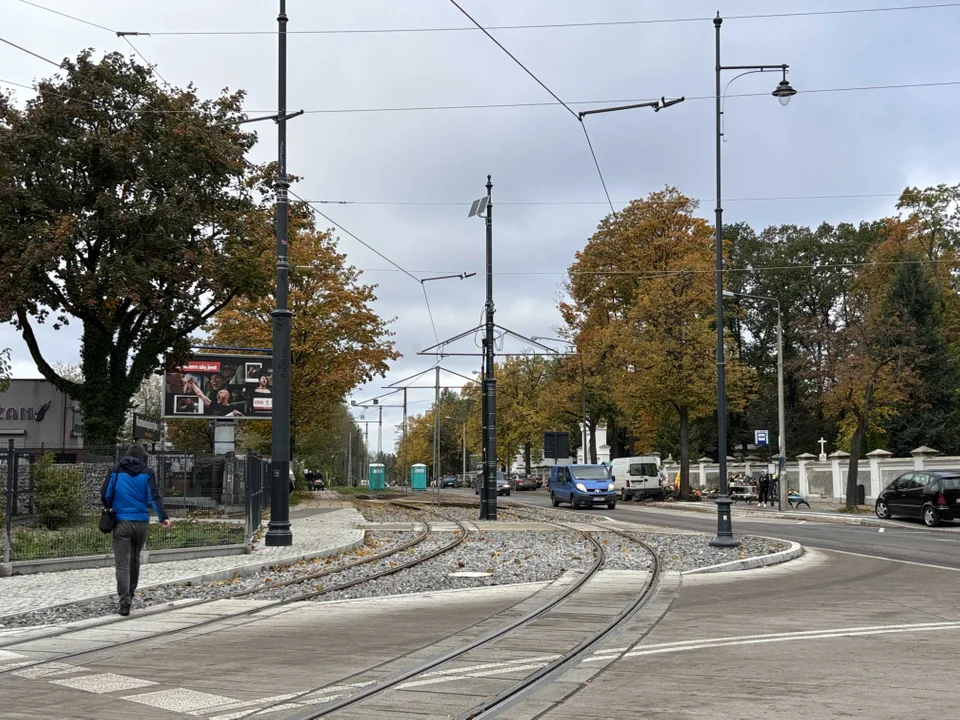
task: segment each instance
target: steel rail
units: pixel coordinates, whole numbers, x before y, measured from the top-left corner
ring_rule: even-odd
[[[323,595],[351,588],[361,584],[400,572],[455,548],[463,541],[466,535],[466,528],[458,522],[461,531],[453,541],[427,554],[371,575],[356,579],[337,585],[288,598],[281,599],[259,607],[246,610],[229,616],[212,618],[179,628],[174,628],[149,635],[130,639],[94,648],[83,650],[1,670],[0,676],[19,671],[52,663],[59,662],[104,651],[110,651],[150,640],[154,640],[183,632],[205,627],[228,620],[254,615],[263,611],[314,598]],[[7,646],[25,645],[37,640],[47,639],[48,636],[38,638],[21,640]],[[205,600],[194,604],[179,607],[194,607],[209,602]],[[364,559],[367,563],[382,559],[372,557]],[[74,632],[93,628],[77,628]],[[276,586],[268,588],[260,588],[259,593]],[[354,563],[353,567],[366,563]],[[335,570],[332,574],[347,569]],[[398,547],[394,552],[400,552]],[[219,600],[230,598],[215,598]]]

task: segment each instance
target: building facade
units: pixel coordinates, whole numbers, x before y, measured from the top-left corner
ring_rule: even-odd
[[[18,446],[32,448],[82,448],[81,417],[77,403],[46,380],[13,379],[7,391],[0,394],[0,442],[5,448],[8,440],[13,439]]]

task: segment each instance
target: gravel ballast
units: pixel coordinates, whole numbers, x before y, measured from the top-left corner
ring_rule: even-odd
[[[469,533],[464,543],[451,551],[407,570],[342,591],[328,594],[316,599],[321,601],[492,586],[497,585],[554,580],[570,569],[586,569],[595,561],[594,548],[588,541],[574,533],[557,531],[529,533],[512,531]],[[451,577],[451,575],[466,572],[484,573],[485,577]]]
[[[254,574],[216,582],[199,584],[174,584],[151,589],[138,590],[133,606],[137,610],[185,599],[218,599],[266,584],[283,582],[321,571],[338,568],[366,557],[387,551],[412,540],[418,533],[367,531],[364,547],[340,555],[282,566],[266,566]],[[0,628],[25,627],[58,624],[117,614],[117,601],[112,598],[65,605],[7,617],[0,619]],[[305,587],[312,587],[311,580],[286,587],[288,597],[305,592]],[[363,569],[378,563],[369,563],[347,572],[358,573],[371,571]],[[341,573],[316,581],[332,583]],[[247,596],[252,599],[265,599],[265,592]],[[406,552],[417,552],[430,538]],[[389,558],[403,556],[403,552]]]

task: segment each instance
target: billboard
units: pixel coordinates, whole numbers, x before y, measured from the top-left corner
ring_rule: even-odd
[[[134,439],[141,439],[154,442],[160,440],[160,419],[153,418],[134,412],[132,427]]]
[[[164,377],[163,418],[175,418],[271,419],[272,414],[272,358],[268,356],[255,356],[203,354],[195,356],[182,366],[166,373]]]

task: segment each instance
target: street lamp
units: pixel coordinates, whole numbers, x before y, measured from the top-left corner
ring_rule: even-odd
[[[587,446],[588,448],[587,433],[585,391],[584,366],[583,357],[578,348],[574,345],[575,351],[580,363],[581,406],[581,415],[582,435],[581,439],[584,455],[584,464],[589,464],[587,456]],[[568,341],[556,338],[533,335],[530,339],[534,341],[540,341],[544,340],[569,344]]]
[[[786,490],[783,471],[786,456],[784,387],[782,322],[781,305],[779,299],[769,296],[740,293],[724,290],[722,294],[726,297],[740,297],[775,302],[777,309],[777,345],[778,367],[778,450],[779,454],[778,465],[778,482],[779,486],[778,501],[778,510],[782,510],[782,498]]]
[[[731,501],[728,495],[726,460],[727,456],[726,427],[726,400],[724,346],[723,297],[722,211],[721,178],[722,118],[721,75],[722,70],[742,70],[746,74],[769,71],[783,71],[782,80],[772,93],[784,107],[796,92],[786,79],[788,64],[767,65],[725,66],[721,64],[720,30],[723,21],[718,12],[714,20],[716,61],[715,67],[716,141],[716,214],[715,225],[716,287],[717,373],[718,395],[718,453],[720,492],[716,501],[718,514],[717,536],[710,541],[710,545],[720,547],[736,547],[741,543],[733,537],[731,514]]]

